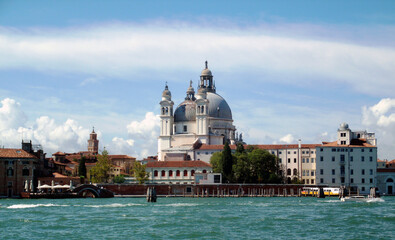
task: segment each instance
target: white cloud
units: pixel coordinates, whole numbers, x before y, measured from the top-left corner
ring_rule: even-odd
[[[15,100],[8,98],[5,99],[1,101],[2,106],[0,109],[0,131],[6,130],[12,128],[16,128],[25,124],[27,119],[26,115],[24,113],[21,109],[20,104],[15,101]]]
[[[293,134],[288,134],[284,136],[285,137],[280,138],[280,142],[286,143],[288,144],[295,143],[295,138],[291,135]]]
[[[362,110],[362,123],[370,129],[368,130],[375,132],[378,140],[378,150],[380,158],[391,159],[395,158],[395,119],[395,99],[385,98],[386,99],[381,99],[378,103],[372,106],[364,106]]]
[[[300,83],[323,82],[328,80],[337,81],[340,85],[349,84],[360,92],[376,95],[383,92],[392,95],[395,84],[392,78],[395,74],[395,50],[390,47],[377,47],[326,39],[317,40],[314,36],[291,37],[267,31],[262,27],[233,30],[216,27],[199,27],[188,24],[173,25],[169,24],[160,26],[152,24],[140,25],[110,25],[98,27],[82,27],[78,29],[35,29],[31,31],[0,30],[0,69],[22,68],[43,71],[56,71],[85,73],[96,76],[122,77],[128,79],[140,80],[141,75],[158,71],[177,72],[181,69],[195,70],[205,58],[214,63],[216,71],[225,71],[237,69],[244,72],[275,73],[284,77],[275,80],[293,82],[297,79]],[[375,85],[371,84],[374,79]]]

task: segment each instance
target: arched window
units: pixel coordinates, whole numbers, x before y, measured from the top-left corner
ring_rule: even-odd
[[[25,176],[29,176],[29,169],[26,168],[22,170],[22,175]]]
[[[187,176],[188,175],[188,171],[186,170],[184,170],[183,176]]]
[[[166,114],[165,113],[165,108],[163,106],[162,111],[162,115]]]
[[[177,170],[176,172],[176,176],[179,177],[180,175],[180,170]]]
[[[154,177],[157,177],[158,175],[158,171],[156,169],[154,172]]]
[[[164,177],[165,177],[165,171],[163,169],[161,172],[161,176]]]
[[[166,107],[166,115],[168,112],[168,107]]]
[[[202,173],[206,173],[208,171],[204,170],[203,169]]]
[[[8,168],[7,172],[7,176],[9,176],[9,177],[14,175],[14,173],[13,175],[14,171],[11,167],[9,168]]]
[[[169,176],[172,177],[173,175],[173,171],[171,170],[169,170]]]
[[[293,175],[297,175],[297,169],[295,167],[293,170]]]
[[[201,111],[201,107],[199,105],[198,107],[198,113],[202,112]]]
[[[191,176],[194,176],[195,171],[193,170],[191,170]]]
[[[202,106],[201,109],[201,113],[204,113],[204,106]]]
[[[389,182],[387,183],[392,182],[393,182],[395,181],[391,178],[389,178],[389,180],[388,178],[386,182]]]
[[[287,170],[287,175],[291,175],[291,169],[289,167]]]

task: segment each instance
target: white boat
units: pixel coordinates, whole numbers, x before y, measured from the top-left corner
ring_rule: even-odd
[[[370,200],[370,198],[363,196],[344,196],[346,197],[341,197],[340,200],[344,202],[352,201],[357,202],[366,202],[369,198]]]

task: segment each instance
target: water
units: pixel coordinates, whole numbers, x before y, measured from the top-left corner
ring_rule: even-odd
[[[395,233],[395,197],[386,197],[380,201],[365,203],[340,202],[337,198],[318,199],[314,198],[281,198],[158,198],[158,203],[148,203],[142,198],[82,199],[0,199],[0,239],[158,239],[300,239],[330,239],[334,238],[355,239],[394,239]]]

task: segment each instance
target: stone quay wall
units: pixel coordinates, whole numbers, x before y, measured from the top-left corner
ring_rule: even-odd
[[[116,195],[123,196],[145,196],[149,187],[154,187],[158,196],[179,197],[234,197],[277,196],[301,196],[301,192],[304,186],[305,185],[287,184],[209,184],[165,184],[100,184],[101,187],[111,191]]]

